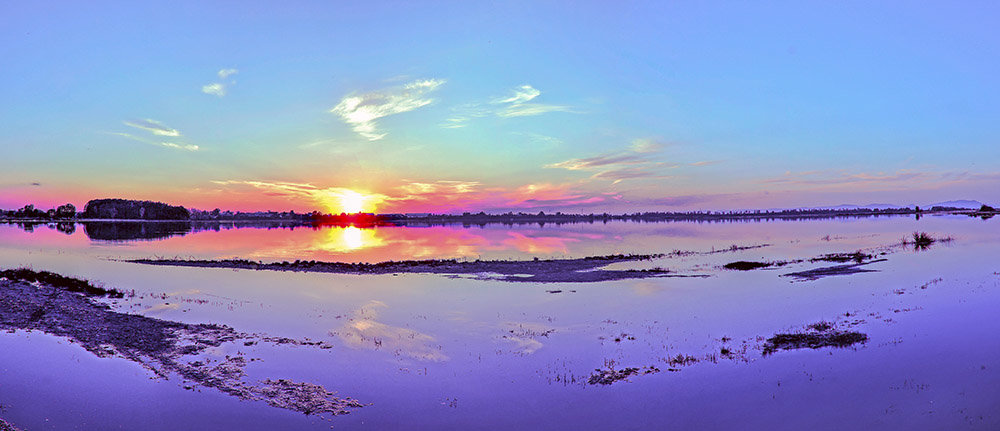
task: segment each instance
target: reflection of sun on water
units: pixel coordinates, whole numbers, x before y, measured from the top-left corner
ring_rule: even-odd
[[[343,229],[342,236],[344,246],[350,249],[356,249],[364,247],[364,240],[362,237],[363,232],[358,227],[350,226]]]
[[[322,241],[318,244],[318,248],[328,251],[335,252],[346,252],[381,245],[384,241],[378,237],[375,229],[363,229],[353,226],[341,227],[330,228],[327,234],[322,237]]]

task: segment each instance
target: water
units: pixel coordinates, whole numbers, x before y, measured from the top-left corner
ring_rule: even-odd
[[[184,389],[178,378],[156,379],[143,367],[120,358],[99,358],[57,337],[20,331],[0,335],[0,416],[25,429],[429,429],[663,429],[686,427],[701,429],[837,429],[852,428],[995,429],[1000,426],[1000,345],[994,341],[999,307],[998,221],[944,216],[725,223],[611,223],[532,226],[331,228],[183,230],[159,239],[92,240],[93,230],[36,226],[31,233],[12,225],[0,226],[0,265],[32,267],[100,281],[110,287],[136,291],[137,297],[114,305],[117,309],[176,321],[224,323],[241,331],[329,342],[333,349],[267,344],[222,346],[215,355],[242,353],[258,359],[246,368],[249,378],[285,378],[316,383],[370,405],[328,420],[237,399],[208,388]],[[615,267],[665,267],[693,278],[660,278],[581,284],[518,284],[414,274],[369,276],[144,266],[116,260],[137,257],[247,258],[268,261],[294,260],[367,261],[436,258],[487,258],[574,257],[620,253],[655,253],[675,250],[700,252]],[[878,271],[797,283],[781,274],[833,264],[803,262],[780,268],[743,272],[721,270],[721,264],[738,260],[790,260],[858,250],[887,252],[886,260],[865,266]],[[867,334],[869,342],[849,348],[783,351],[764,357],[759,352],[764,338],[824,320]],[[605,386],[585,383],[596,368],[655,367],[661,370]],[[895,245],[916,230],[955,239],[920,250]],[[679,353],[699,360],[681,367],[669,364]],[[720,354],[722,347],[740,352],[733,360]],[[729,247],[766,245],[759,248],[725,252]]]

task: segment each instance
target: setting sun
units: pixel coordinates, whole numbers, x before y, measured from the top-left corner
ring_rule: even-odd
[[[381,203],[386,197],[379,194],[366,194],[353,190],[341,188],[324,190],[326,192],[321,198],[322,204],[332,213],[345,213],[352,214],[364,212],[375,212],[377,204]]]
[[[365,197],[359,193],[351,190],[348,190],[341,193],[339,199],[342,211],[348,213],[359,213],[363,211],[365,201]]]

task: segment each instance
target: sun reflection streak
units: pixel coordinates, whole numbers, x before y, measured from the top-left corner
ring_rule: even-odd
[[[333,227],[328,230],[325,235],[321,236],[315,245],[315,249],[318,249],[330,252],[348,252],[368,248],[375,247],[383,245],[383,239],[378,236],[376,229],[364,229],[353,226],[348,226],[344,227]]]

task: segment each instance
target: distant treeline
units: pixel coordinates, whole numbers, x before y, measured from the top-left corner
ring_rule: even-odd
[[[379,215],[380,221],[399,225],[432,224],[535,224],[589,223],[615,221],[650,222],[681,221],[722,221],[745,220],[790,219],[848,217],[864,217],[886,215],[909,215],[921,212],[918,208],[893,208],[889,209],[806,209],[771,211],[764,210],[713,212],[700,211],[690,212],[648,212],[625,214],[565,214],[560,212],[552,213],[539,212],[535,213],[511,212],[499,214],[475,213],[464,213],[460,215],[437,214],[417,215],[391,214]]]
[[[793,220],[818,218],[861,217],[921,214],[925,212],[920,207],[875,209],[866,208],[844,209],[806,209],[727,211],[656,212],[582,214],[509,212],[497,214],[478,213],[448,214],[322,214],[318,212],[305,213],[268,211],[250,212],[188,210],[182,206],[174,206],[159,202],[121,199],[96,199],[88,202],[83,212],[77,213],[72,203],[44,211],[29,205],[17,210],[0,211],[4,219],[11,221],[70,221],[74,219],[95,220],[185,221],[214,223],[279,222],[294,225],[336,225],[375,226],[382,225],[421,226],[451,224],[475,225],[498,224],[540,224],[589,223],[615,221],[650,222],[687,221]],[[984,218],[996,215],[996,209],[983,204],[979,210],[934,206],[928,212],[956,212]]]

